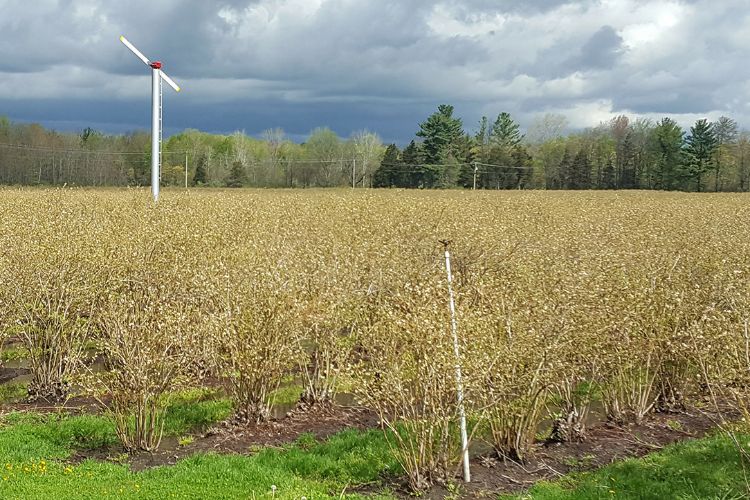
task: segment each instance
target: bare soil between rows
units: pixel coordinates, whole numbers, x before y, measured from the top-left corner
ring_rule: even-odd
[[[535,444],[533,451],[523,464],[499,460],[493,452],[471,458],[471,483],[463,483],[457,471],[456,483],[460,485],[461,498],[485,498],[489,495],[520,492],[529,488],[535,483],[542,480],[554,480],[573,472],[591,471],[627,458],[640,457],[659,450],[668,445],[680,441],[701,438],[717,428],[719,417],[717,413],[692,408],[682,412],[658,413],[648,415],[642,423],[620,426],[606,421],[589,428],[585,440],[578,443],[560,443],[540,442]],[[424,496],[430,499],[445,498],[449,492],[444,486],[438,485]]]
[[[208,452],[249,455],[267,447],[281,447],[296,441],[301,435],[311,435],[320,441],[346,429],[366,430],[379,427],[379,419],[375,413],[365,408],[353,407],[329,406],[331,407],[315,407],[305,411],[293,410],[284,417],[270,420],[257,424],[236,424],[228,421],[218,424],[199,434],[191,434],[192,442],[182,446],[178,437],[168,437],[163,439],[159,450],[152,453],[131,453],[124,462],[130,464],[131,470],[138,471],[152,467],[175,464],[179,460],[195,454]],[[78,450],[69,461],[77,463],[89,458],[101,460],[119,460],[124,451],[119,446],[106,449],[86,450]]]

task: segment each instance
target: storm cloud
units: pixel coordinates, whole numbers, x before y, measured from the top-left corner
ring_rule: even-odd
[[[482,115],[494,116],[507,110],[525,126],[537,115],[549,112],[565,114],[573,128],[589,127],[618,114],[657,119],[667,114],[685,125],[700,117],[732,116],[744,127],[750,126],[750,71],[742,61],[750,37],[750,11],[745,0],[590,0],[586,1],[534,0],[399,1],[395,0],[175,0],[115,2],[100,0],[0,0],[0,113],[19,121],[34,121],[65,130],[89,126],[113,133],[149,127],[149,72],[117,39],[123,33],[151,59],[164,61],[164,70],[182,85],[183,92],[165,96],[165,122],[167,133],[189,128],[225,133],[241,129],[252,135],[276,126],[301,139],[314,127],[327,125],[343,136],[364,128],[378,132],[386,141],[408,142],[419,124],[440,103],[452,103],[470,130]]]

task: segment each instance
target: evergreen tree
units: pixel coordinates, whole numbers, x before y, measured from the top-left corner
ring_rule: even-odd
[[[195,173],[192,180],[192,186],[198,186],[205,185],[207,182],[207,159],[205,155],[202,155],[199,159],[197,164]]]
[[[493,145],[503,147],[509,150],[519,145],[523,138],[519,130],[519,125],[512,119],[510,114],[506,112],[501,112],[496,119],[492,127],[490,141]]]
[[[657,156],[654,188],[669,190],[676,188],[679,181],[679,176],[682,151],[684,140],[684,132],[680,126],[672,119],[666,117],[658,122],[652,133],[653,133]]]
[[[459,164],[457,167],[457,174],[454,184],[463,187],[471,188],[473,186],[474,166],[474,162],[477,157],[477,152],[475,139],[467,134],[463,134],[458,140],[456,144],[456,159]]]
[[[616,189],[616,173],[614,165],[612,158],[608,158],[604,167],[602,171],[601,188],[606,189]]]
[[[475,160],[486,163],[488,162],[491,134],[491,130],[487,116],[482,116],[479,123],[479,128],[473,139],[474,139],[473,154]]]
[[[420,129],[416,135],[424,139],[423,144],[423,150],[425,163],[431,166],[425,169],[425,173],[423,177],[424,187],[432,187],[438,184],[443,177],[442,165],[448,163],[455,163],[456,153],[458,142],[464,134],[461,119],[453,116],[454,106],[442,104],[438,106],[438,110],[428,117],[426,121],[420,124]]]
[[[403,174],[401,174],[399,182],[401,186],[411,188],[423,187],[426,185],[433,185],[438,174],[436,167],[425,164],[425,157],[421,145],[412,140],[403,151],[401,156],[401,160],[403,164]]]
[[[572,176],[572,159],[569,148],[566,147],[558,169],[558,180],[556,188],[559,189],[570,189]]]
[[[228,187],[236,188],[244,186],[247,177],[244,166],[241,161],[235,161],[233,163],[228,176],[224,183]]]
[[[622,140],[617,151],[617,155],[619,178],[615,180],[617,189],[634,189],[638,187],[636,171],[636,157],[632,131],[629,131]]]
[[[591,167],[586,149],[585,147],[580,148],[571,165],[570,176],[570,182],[569,189],[591,189]]]
[[[394,186],[403,187],[402,175],[403,165],[399,157],[401,153],[395,144],[390,144],[386,149],[382,160],[379,166],[374,173],[372,182],[374,187],[392,187]]]
[[[532,157],[526,148],[520,145],[513,149],[512,158],[512,165],[516,173],[516,182],[514,187],[519,188],[523,188],[530,184],[533,172],[532,168]]]
[[[684,169],[683,170],[685,177],[688,182],[693,184],[698,191],[702,191],[702,179],[704,174],[711,169],[711,162],[718,144],[712,125],[705,119],[699,119],[690,130],[690,135],[686,140]]]

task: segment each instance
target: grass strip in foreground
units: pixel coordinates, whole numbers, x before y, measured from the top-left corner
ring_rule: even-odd
[[[93,448],[110,446],[116,442],[112,425],[106,418],[98,416],[65,416],[25,413],[6,416],[0,432],[0,498],[79,498],[83,499],[114,498],[160,498],[242,499],[271,496],[272,484],[276,487],[275,498],[340,498],[359,498],[349,494],[354,486],[377,482],[383,473],[396,473],[398,466],[393,461],[381,431],[345,431],[324,442],[318,442],[306,435],[297,442],[278,449],[265,449],[251,456],[204,454],[195,455],[174,465],[133,472],[126,465],[90,460],[74,465],[65,462],[75,448]],[[177,418],[174,430],[182,430],[183,419]],[[177,414],[197,418],[184,411]]]
[[[629,499],[720,499],[724,500],[748,498],[748,486],[738,450],[732,441],[724,434],[717,434],[702,439],[680,442],[642,458],[625,460],[592,472],[571,474],[555,482],[539,482],[523,495],[500,498],[533,499],[599,499],[606,498]],[[750,435],[740,435],[740,441],[750,450]]]

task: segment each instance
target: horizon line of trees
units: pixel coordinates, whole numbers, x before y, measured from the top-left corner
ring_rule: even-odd
[[[657,122],[647,119],[630,120],[627,116],[621,115],[584,131],[564,135],[566,121],[562,115],[547,114],[536,120],[525,136],[508,112],[501,112],[493,122],[483,116],[473,136],[463,131],[462,119],[453,116],[453,106],[441,105],[420,127],[416,135],[424,140],[420,142],[412,141],[402,152],[394,143],[388,146],[380,167],[374,174],[374,185],[379,187],[432,188],[457,187],[484,189],[644,189],[698,191],[748,191],[750,187],[750,132],[740,130],[736,121],[724,116],[713,122],[701,118],[686,132],[671,118],[665,117]]]
[[[524,135],[510,113],[500,112],[493,121],[483,116],[473,133],[466,133],[461,118],[454,116],[454,107],[443,103],[419,125],[413,140],[401,150],[396,144],[384,145],[378,135],[363,129],[345,140],[328,128],[315,128],[303,144],[293,143],[280,128],[265,130],[258,139],[239,132],[224,136],[188,129],[165,140],[162,162],[162,184],[180,186],[190,186],[317,187],[351,186],[364,187],[514,189],[646,189],[700,191],[750,191],[750,132],[741,130],[733,119],[723,116],[713,122],[701,118],[686,131],[669,116],[656,121],[618,116],[589,129],[565,134],[567,123],[563,115],[547,114],[537,118]],[[46,129],[39,124],[18,124],[0,116],[0,184],[49,185],[148,185],[150,181],[150,134],[144,131],[112,136],[89,128],[77,133],[64,133]]]

